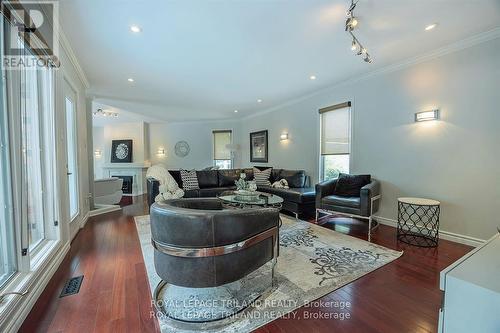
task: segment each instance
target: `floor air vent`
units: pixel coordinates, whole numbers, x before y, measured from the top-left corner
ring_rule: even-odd
[[[74,277],[67,281],[60,295],[60,298],[63,297],[71,295],[76,294],[79,292],[84,276],[82,275],[83,276]]]

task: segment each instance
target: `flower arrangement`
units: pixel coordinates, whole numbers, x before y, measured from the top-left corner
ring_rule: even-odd
[[[239,179],[235,181],[235,186],[236,184],[237,191],[245,191],[254,192],[257,190],[257,186],[255,182],[256,181],[246,181],[245,179],[246,175],[245,173],[241,173]]]

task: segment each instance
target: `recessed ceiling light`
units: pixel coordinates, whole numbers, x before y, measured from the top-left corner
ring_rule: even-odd
[[[130,27],[130,31],[136,33],[138,33],[142,31],[142,30],[139,26],[135,25],[131,25]]]
[[[315,80],[316,78],[316,76],[315,75],[311,75],[310,78],[310,80]]]
[[[262,102],[262,99],[257,99],[257,102],[260,103]]]
[[[438,24],[437,23],[433,23],[433,24],[428,25],[425,27],[425,31],[429,31],[437,27]]]
[[[238,113],[238,110],[234,110],[234,113]]]
[[[132,78],[128,78],[128,82],[134,82],[134,79]]]

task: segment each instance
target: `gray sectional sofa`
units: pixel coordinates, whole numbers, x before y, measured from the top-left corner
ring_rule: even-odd
[[[275,188],[268,186],[264,186],[258,187],[258,191],[278,195],[284,199],[283,205],[283,209],[295,214],[297,218],[301,214],[313,215],[315,210],[315,191],[314,187],[310,187],[309,180],[304,170],[297,170],[277,169],[273,168],[270,179],[271,183],[281,179],[286,179],[290,188],[286,189]],[[243,169],[207,170],[196,171],[200,189],[185,191],[184,197],[188,198],[205,197],[215,197],[222,192],[236,189],[235,182],[243,171],[246,175],[246,180],[254,180],[253,168],[245,168]],[[154,203],[154,199],[158,194],[159,181],[149,177],[147,181],[148,193],[148,202],[150,206]],[[182,189],[182,179],[178,170],[169,170],[169,172]]]

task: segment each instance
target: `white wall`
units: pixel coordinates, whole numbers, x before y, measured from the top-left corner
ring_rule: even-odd
[[[213,140],[212,131],[215,130],[229,129],[233,131],[233,142],[237,144],[240,137],[240,123],[236,121],[217,121],[215,122],[196,122],[174,123],[162,123],[150,124],[149,129],[151,160],[152,164],[159,163],[164,163],[168,168],[175,169],[181,168],[192,169],[190,168],[201,169],[213,165]],[[190,146],[190,152],[186,157],[182,158],[175,155],[174,148],[176,143],[182,140],[187,141]],[[235,156],[234,167],[241,167],[241,152],[237,152]],[[165,148],[165,157],[158,156],[157,153],[159,147]]]
[[[243,148],[242,165],[249,165],[249,132],[264,129],[269,129],[269,165],[276,167],[303,168],[317,181],[319,176],[319,118],[318,109],[349,100],[353,102],[353,118],[352,173],[369,173],[382,182],[383,197],[378,215],[391,219],[397,219],[397,196],[419,196],[437,199],[442,202],[441,229],[450,232],[485,239],[494,234],[499,224],[497,206],[500,202],[500,113],[497,108],[500,103],[500,38],[396,71],[375,75],[359,81],[342,84],[295,103],[246,119],[242,122],[240,139]],[[436,122],[414,123],[414,112],[440,107],[442,119]],[[283,130],[289,132],[290,142],[281,142],[278,137]]]
[[[119,123],[115,125],[104,126],[103,131],[103,142],[97,142],[97,144],[103,147],[103,163],[111,163],[111,156],[112,140],[130,139],[133,140],[133,144],[132,163],[143,163],[149,161],[150,156],[149,149],[149,145],[148,124],[143,122],[136,122],[132,123]],[[96,144],[95,140],[93,144]]]

